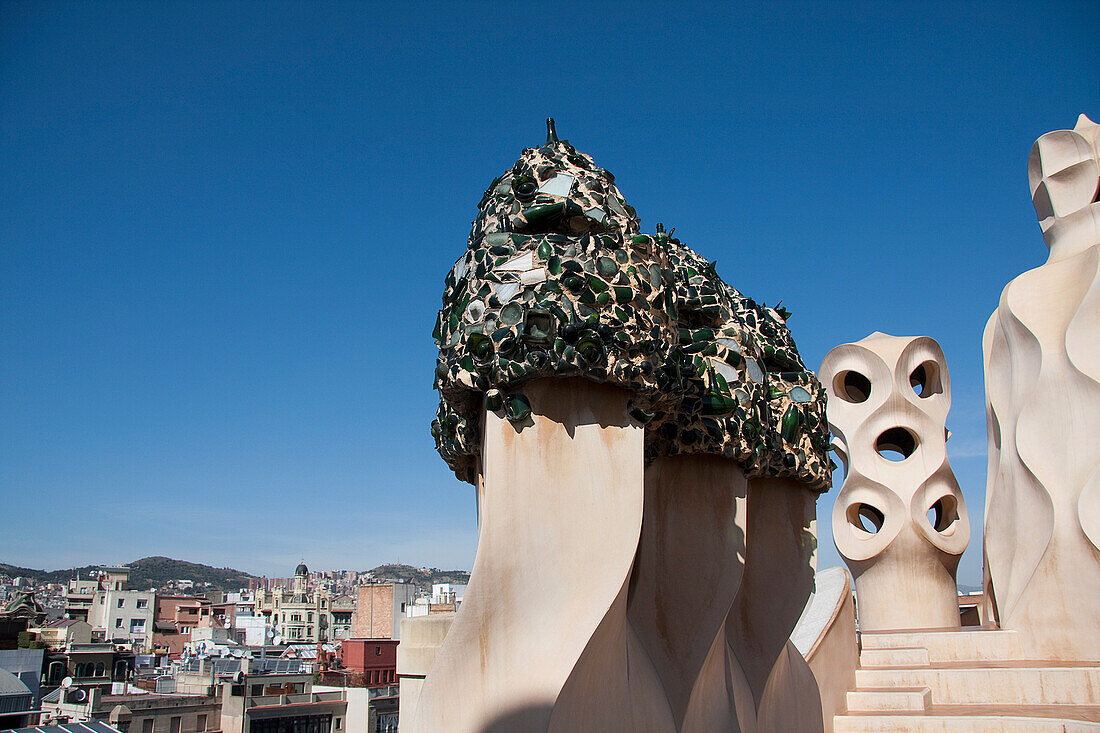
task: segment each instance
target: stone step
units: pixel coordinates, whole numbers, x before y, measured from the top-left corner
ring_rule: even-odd
[[[921,647],[906,648],[902,647],[895,648],[866,648],[861,651],[859,659],[860,668],[898,668],[927,667],[931,664],[928,651]]]
[[[1088,719],[1095,717],[1096,708],[1071,706],[1051,707],[1016,707],[994,708],[982,706],[972,711],[969,706],[935,708],[928,714],[888,714],[878,713],[839,715],[834,717],[833,733],[1100,733],[1100,722]]]
[[[928,652],[930,663],[990,660],[1007,660],[1025,658],[1017,632],[1002,630],[952,631],[933,630],[914,631],[864,632],[860,634],[861,647],[863,651],[896,648],[924,648]]]
[[[936,706],[957,704],[972,705],[1100,705],[1100,666],[1033,666],[971,666],[957,664],[953,666],[916,669],[856,669],[856,689],[902,687],[930,687],[933,702]]]
[[[846,704],[848,712],[888,712],[892,713],[909,712],[927,712],[931,707],[931,692],[928,687],[912,688],[877,688],[861,689],[847,692],[847,700]]]

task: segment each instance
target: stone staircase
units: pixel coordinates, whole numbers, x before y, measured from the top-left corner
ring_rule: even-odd
[[[834,717],[834,733],[969,733],[973,732],[1020,733],[1100,733],[1100,663],[1066,663],[1026,660],[1014,631],[984,630],[871,632],[861,633],[861,649],[855,689],[847,692],[847,713]]]

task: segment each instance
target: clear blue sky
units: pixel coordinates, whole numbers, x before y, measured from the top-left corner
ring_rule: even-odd
[[[0,22],[0,561],[51,568],[161,554],[267,574],[287,574],[301,557],[312,567],[368,568],[385,561],[470,568],[476,545],[473,490],[454,479],[432,448],[432,327],[446,272],[462,251],[482,190],[528,146],[542,142],[546,115],[556,116],[559,132],[614,173],[647,232],[663,221],[746,295],[792,309],[791,327],[806,363],[816,368],[829,348],[875,331],[936,337],[947,355],[954,391],[949,452],[976,529],[959,580],[978,584],[985,475],[985,429],[980,339],[984,324],[1007,280],[1043,261],[1046,253],[1029,199],[1025,166],[1030,144],[1046,131],[1072,127],[1080,111],[1100,120],[1100,3],[799,3],[470,5],[415,3],[2,3]],[[840,563],[827,530],[834,491],[820,500],[822,565]]]

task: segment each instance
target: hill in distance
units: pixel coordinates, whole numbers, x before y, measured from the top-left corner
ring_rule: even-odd
[[[227,567],[220,568],[158,556],[141,559],[130,563],[131,575],[130,583],[133,588],[165,587],[170,580],[192,580],[198,589],[208,582],[215,588],[226,591],[232,591],[248,587],[249,579],[256,577],[247,573]]]
[[[195,584],[194,592],[200,593],[204,590],[234,591],[247,586],[250,579],[258,576],[227,567],[219,568],[155,555],[128,563],[131,572],[129,585],[133,589],[166,589],[170,580],[190,580]],[[367,572],[377,581],[411,583],[427,590],[435,583],[467,584],[470,572],[461,570],[441,570],[437,568],[422,568],[396,563],[380,565]],[[87,578],[103,565],[93,565],[49,571],[27,568],[0,563],[0,574],[31,579],[37,583],[64,583],[74,577]]]
[[[367,572],[376,580],[390,582],[401,582],[410,583],[430,590],[430,585],[438,583],[467,584],[470,576],[469,571],[457,570],[441,570],[437,568],[419,568],[408,565],[395,563],[381,565]]]
[[[247,586],[252,575],[230,568],[219,568],[155,555],[128,563],[131,572],[129,586],[134,589],[165,588],[170,580],[189,580],[194,583],[196,591],[212,588],[229,592]],[[49,571],[26,568],[0,563],[0,573],[14,577],[27,577],[38,583],[64,583],[74,577],[87,578],[102,566],[93,565]]]

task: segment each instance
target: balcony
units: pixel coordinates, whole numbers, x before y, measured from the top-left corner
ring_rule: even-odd
[[[267,707],[287,705],[299,705],[323,703],[346,702],[346,691],[341,691],[259,696],[249,696],[247,707]]]

